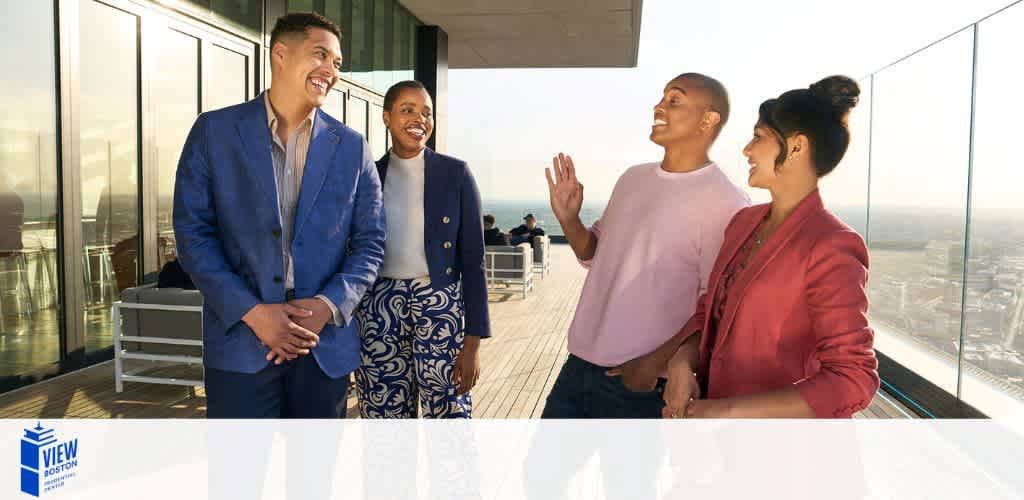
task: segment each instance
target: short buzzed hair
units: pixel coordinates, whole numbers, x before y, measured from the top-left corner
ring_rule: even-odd
[[[394,84],[386,91],[383,104],[385,110],[390,111],[395,102],[403,90],[410,89],[419,89],[429,93],[423,83],[415,80],[406,80]]]
[[[334,23],[321,15],[314,12],[298,12],[287,14],[278,18],[271,33],[270,46],[271,50],[273,50],[274,45],[284,37],[299,35],[306,37],[308,28],[319,28],[330,32],[336,36],[340,42],[342,37],[340,28]]]
[[[726,124],[728,120],[730,112],[730,105],[728,93],[723,84],[716,79],[700,73],[691,72],[681,74],[673,80],[685,79],[696,82],[699,86],[708,92],[711,100],[710,104],[711,110],[717,112],[720,116],[720,120],[715,135],[716,138]]]

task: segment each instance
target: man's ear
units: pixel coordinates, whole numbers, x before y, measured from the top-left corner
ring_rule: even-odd
[[[715,129],[721,121],[721,116],[719,112],[715,111],[706,111],[702,119],[701,125],[701,129],[706,131],[710,131]]]

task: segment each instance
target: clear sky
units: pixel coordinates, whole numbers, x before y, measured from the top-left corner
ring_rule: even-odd
[[[1007,0],[861,0],[856,2],[827,0],[721,1],[644,0],[638,67],[625,69],[451,70],[449,77],[450,103],[449,152],[470,162],[485,199],[532,200],[547,198],[543,169],[559,150],[573,155],[589,200],[606,200],[618,176],[631,164],[660,160],[660,148],[648,141],[653,108],[665,83],[680,72],[697,71],[719,78],[731,92],[732,116],[711,155],[738,182],[745,186],[745,161],[740,152],[750,134],[760,102],[792,88],[804,87],[823,77],[838,73],[860,78],[1011,3]],[[970,107],[954,106],[945,111],[943,81],[937,87],[908,90],[936,94],[917,100],[934,105],[924,113],[968,124]],[[969,52],[959,59],[929,63],[949,66],[934,70],[936,75],[953,74],[953,88],[971,76]],[[863,197],[855,188],[830,190],[830,200],[842,204],[844,197]],[[836,171],[832,184],[844,184],[858,173]],[[850,120],[867,120],[868,105],[856,107]],[[902,101],[890,92],[886,102]],[[944,52],[959,53],[955,47]]]

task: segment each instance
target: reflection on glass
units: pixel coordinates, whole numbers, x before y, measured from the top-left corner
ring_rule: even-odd
[[[412,79],[414,74],[415,31],[420,22],[396,0],[287,0],[287,12],[301,12],[316,11],[336,23],[342,31],[341,47],[343,56],[342,73],[343,77],[382,93],[397,81]]]
[[[367,123],[368,101],[350,95],[348,102],[348,110],[346,124],[351,128],[366,138],[367,134]]]
[[[138,156],[137,79],[137,20],[134,16],[91,0],[81,0],[81,37],[81,107],[80,130],[83,252],[83,282],[86,308],[86,350],[90,351],[110,346],[109,304],[118,297],[120,291],[137,283],[138,229]]]
[[[821,180],[820,187],[824,199],[832,211],[845,222],[862,235],[866,236],[868,191],[871,99],[870,90],[871,81],[870,77],[858,83],[861,87],[861,94],[859,103],[851,112],[848,120],[851,139],[846,155],[834,171]]]
[[[315,10],[313,0],[287,0],[287,12],[309,12]],[[333,1],[328,3],[334,3]]]
[[[395,82],[413,79],[414,75],[415,34],[417,23],[414,17],[403,6],[399,5],[395,9],[393,38],[394,64],[393,81]]]
[[[231,24],[245,28],[253,34],[259,34],[262,29],[263,0],[176,0],[180,3],[183,2],[192,7],[186,10],[198,13],[202,16],[208,16],[220,21],[227,21]],[[165,1],[164,3],[175,3]]]
[[[373,56],[372,87],[376,89],[388,89],[394,82],[393,72],[395,68],[394,53],[395,49],[393,37],[395,3],[389,2],[375,2],[373,12]]]
[[[171,218],[176,167],[185,139],[199,111],[199,40],[168,28],[158,33],[159,41],[156,45],[158,67],[174,68],[174,71],[161,71],[156,73],[152,82],[154,95],[153,103],[154,125],[156,129],[157,227],[159,266],[176,257],[175,242]]]
[[[370,127],[370,135],[369,139],[371,149],[374,159],[379,159],[387,152],[387,130],[383,122],[382,116],[383,112],[383,107],[375,104],[371,106],[371,111],[369,119]]]
[[[206,81],[206,110],[212,110],[242,103],[248,99],[247,85],[248,79],[248,72],[247,57],[236,52],[212,44],[203,56],[210,58],[210,63],[206,66],[210,74]]]
[[[341,43],[341,48],[343,57],[341,75],[345,78],[351,78],[351,63],[350,59],[352,47],[352,0],[333,0],[325,3],[322,14],[333,22],[338,25],[342,32]]]
[[[258,33],[262,31],[263,0],[212,0],[210,3],[212,13],[221,18],[232,22],[248,29],[253,32]]]
[[[352,0],[351,21],[351,52],[345,56],[350,62],[348,68],[352,73],[353,80],[368,87],[373,85],[372,71],[373,67],[373,45],[374,41],[371,37],[373,30],[373,13],[374,3],[369,0]]]
[[[952,394],[956,394],[963,277],[970,117],[973,34],[968,29],[874,76],[874,81],[869,245],[872,260],[869,296],[877,349]],[[941,109],[941,119],[929,119]]]
[[[1024,171],[1021,167],[1019,142],[1020,120],[1024,113],[1024,102],[1019,97],[1024,70],[1019,63],[1019,47],[1024,46],[1024,3],[979,24],[972,201],[963,356],[962,399],[992,417],[1024,416],[1024,261],[1024,199],[1020,192],[1024,179]]]
[[[4,100],[0,117],[0,392],[16,386],[18,377],[39,367],[57,362],[60,356],[59,325],[59,287],[57,281],[56,109],[53,18],[53,2],[5,2],[4,15],[0,17],[0,34],[6,42],[0,46],[0,60],[18,71],[7,71],[0,75],[0,99]]]

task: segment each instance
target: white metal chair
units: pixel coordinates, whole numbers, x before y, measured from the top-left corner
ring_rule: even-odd
[[[533,290],[533,273],[534,269],[533,258],[533,251],[528,243],[523,243],[517,246],[489,246],[485,248],[485,263],[488,286],[493,287],[499,284],[507,285],[510,290],[515,288],[520,290],[524,298]]]
[[[138,360],[189,365],[202,365],[202,297],[199,292],[174,288],[160,289],[151,284],[127,289],[122,294],[122,300],[112,304],[112,331],[114,343],[115,388],[118,393],[123,392],[123,382],[138,382],[190,386],[203,386],[203,380],[171,378],[140,375],[149,365],[130,370],[125,369],[125,360]]]

